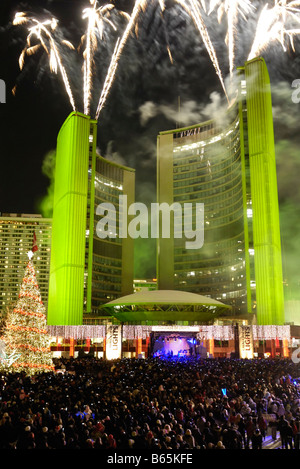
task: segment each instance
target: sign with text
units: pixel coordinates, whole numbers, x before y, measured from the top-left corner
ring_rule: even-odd
[[[122,326],[120,325],[107,325],[106,334],[106,359],[111,360],[116,359],[120,359],[122,354]]]
[[[239,326],[239,346],[240,358],[244,358],[251,359],[253,358],[253,340],[252,327],[250,326]]]

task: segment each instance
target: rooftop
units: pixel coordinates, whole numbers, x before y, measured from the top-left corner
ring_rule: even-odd
[[[223,314],[230,309],[230,306],[222,303],[212,298],[184,291],[168,290],[154,290],[152,291],[144,290],[138,292],[119,298],[105,304],[103,308],[116,318],[123,322],[127,322],[142,323],[151,321],[166,322],[164,321],[173,322],[183,321],[205,323]]]

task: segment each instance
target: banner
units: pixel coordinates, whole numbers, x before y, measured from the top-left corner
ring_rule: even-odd
[[[253,341],[252,326],[238,326],[239,332],[239,348],[240,358],[244,358],[251,359],[253,358]]]
[[[122,354],[122,326],[120,325],[107,325],[106,334],[106,359],[111,360],[116,359],[120,359]]]

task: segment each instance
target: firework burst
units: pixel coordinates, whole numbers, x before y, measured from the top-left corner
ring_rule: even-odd
[[[86,46],[83,54],[84,60],[84,67],[83,65],[84,76],[83,80],[84,84],[84,113],[88,115],[90,111],[91,94],[93,78],[93,61],[98,42],[97,37],[97,33],[101,41],[103,37],[104,25],[105,21],[116,31],[116,27],[109,18],[110,11],[114,8],[114,4],[108,4],[99,8],[97,0],[90,0],[90,7],[84,9],[82,18],[87,20],[87,32],[82,38],[82,42],[86,41]]]
[[[137,24],[137,20],[141,12],[144,11],[147,5],[147,0],[139,0],[135,2],[135,4],[132,13],[129,18],[128,23],[123,34],[121,38],[118,38],[111,60],[107,75],[106,76],[98,104],[95,118],[98,119],[107,97],[114,79],[115,75],[121,55],[129,37],[133,29]],[[165,3],[161,2],[161,7],[164,8],[164,4]]]
[[[240,14],[246,21],[249,14],[255,9],[250,0],[211,0],[209,14],[217,8],[218,20],[219,24],[221,21],[223,16],[226,15],[227,19],[227,24],[228,26],[227,31],[226,44],[228,45],[229,61],[229,67],[230,75],[232,75],[235,67],[234,59],[235,57],[235,40],[237,28],[238,21]]]
[[[228,103],[229,101],[216,51],[210,38],[209,32],[204,20],[203,13],[211,15],[213,11],[217,11],[217,24],[225,17],[227,22],[227,32],[225,40],[228,49],[229,73],[231,78],[235,67],[235,52],[238,47],[237,34],[240,17],[244,20],[246,26],[248,18],[256,12],[251,0],[210,0],[208,10],[205,0],[174,0],[174,4],[179,5],[189,16],[194,23],[198,31],[219,79]],[[272,42],[279,42],[285,51],[288,40],[294,50],[294,38],[300,34],[300,0],[275,0],[271,7],[266,3],[258,16],[257,24],[248,60],[260,55]],[[26,56],[34,55],[41,47],[49,57],[49,64],[51,72],[61,74],[72,108],[76,109],[67,73],[62,61],[59,51],[62,45],[75,49],[70,42],[63,40],[58,42],[54,37],[58,22],[54,17],[43,22],[22,12],[15,15],[13,25],[26,25],[28,29],[26,44],[19,57],[19,63],[21,70],[24,66]],[[89,0],[89,6],[83,9],[82,19],[87,21],[86,33],[81,37],[81,42],[84,46],[83,57],[83,109],[85,114],[89,114],[91,105],[95,62],[95,55],[99,42],[104,38],[104,30],[106,23],[112,31],[118,30],[111,19],[111,13],[116,7],[111,3],[99,7],[98,0]],[[137,36],[140,14],[146,12],[148,5],[153,2],[145,0],[136,0],[130,15],[117,9],[117,13],[126,17],[127,23],[123,33],[117,38],[100,94],[95,116],[97,120],[105,104],[115,78],[121,56],[128,39],[134,30]],[[162,14],[166,8],[165,0],[155,0],[159,6]],[[168,42],[167,49],[171,63],[174,63],[170,46]],[[33,38],[38,39],[33,43]]]
[[[300,28],[294,27],[296,28],[287,29],[289,24],[295,25],[300,25],[300,1],[294,1],[288,2],[285,0],[275,0],[273,7],[269,8],[267,3],[263,8],[258,19],[256,31],[251,50],[247,59],[251,59],[262,53],[272,42],[276,41],[280,43],[284,51],[286,50],[286,38],[288,37],[292,47],[294,50],[294,37],[300,34]]]
[[[22,51],[19,58],[19,65],[21,70],[24,65],[26,55],[34,55],[42,46],[49,58],[50,71],[56,74],[60,71],[72,108],[76,110],[75,104],[67,73],[64,66],[63,66],[58,46],[52,34],[55,30],[58,24],[56,19],[54,18],[41,22],[34,17],[29,17],[23,12],[17,12],[12,24],[16,25],[25,24],[29,25],[28,29],[28,33],[26,41],[26,45]],[[72,44],[68,41],[63,41],[64,44],[71,48],[73,48]],[[38,44],[32,45],[32,39],[35,38],[40,42]]]
[[[200,34],[216,72],[217,76],[218,76],[224,92],[228,102],[229,100],[225,86],[221,70],[218,61],[218,59],[203,18],[198,2],[195,0],[190,0],[186,1],[180,0],[175,1],[190,15],[194,22]]]

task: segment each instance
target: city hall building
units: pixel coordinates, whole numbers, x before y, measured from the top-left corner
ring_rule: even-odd
[[[170,236],[164,237],[158,234],[156,287],[141,288],[133,292],[134,279],[133,238],[118,236],[122,222],[120,201],[125,195],[128,207],[134,200],[135,173],[132,169],[114,164],[96,154],[97,122],[78,112],[69,114],[58,135],[56,165],[47,320],[49,332],[52,337],[52,351],[56,356],[90,354],[107,358],[162,356],[240,357],[289,356],[299,345],[299,330],[285,324],[278,201],[270,83],[264,59],[258,58],[239,68],[240,83],[236,100],[219,119],[184,128],[160,132],[157,145],[157,203],[180,207],[200,205],[204,207],[202,223],[203,243],[196,245],[178,234],[185,221],[185,211],[175,210],[170,226]],[[99,207],[103,204],[114,207],[113,211],[117,216],[108,237],[98,235]],[[191,211],[189,221],[194,227],[197,220]]]
[[[196,293],[213,298],[231,306],[229,317],[233,320],[244,319],[251,323],[270,325],[281,325],[285,322],[277,182],[270,82],[266,65],[261,57],[248,62],[238,69],[239,85],[237,98],[230,108],[217,119],[185,128],[161,132],[158,137],[157,178],[157,202],[175,206],[203,204],[204,210],[203,224],[204,242],[200,249],[186,248],[186,238],[177,234],[182,225],[182,212],[174,210],[173,235],[170,239],[159,237],[158,242],[157,267],[158,289],[172,289]],[[196,217],[194,207],[193,222]]]

